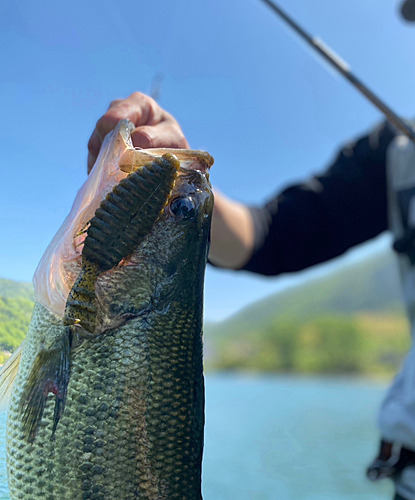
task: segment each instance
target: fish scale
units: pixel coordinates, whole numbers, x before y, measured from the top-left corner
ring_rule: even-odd
[[[66,330],[61,319],[38,303],[35,307],[16,379],[8,415],[7,434],[8,473],[11,500],[108,500],[112,499],[185,500],[200,500],[204,415],[204,390],[202,356],[202,333],[203,281],[208,245],[213,198],[207,177],[199,171],[181,169],[171,199],[192,198],[197,214],[187,219],[182,212],[176,218],[168,204],[148,235],[130,257],[128,264],[114,268],[98,277],[96,291],[98,303],[97,321],[101,328],[100,334],[76,337],[70,358],[71,368],[65,410],[52,437],[55,397],[49,394],[39,429],[33,442],[29,442],[23,428],[19,404],[29,372],[39,350],[53,346]]]

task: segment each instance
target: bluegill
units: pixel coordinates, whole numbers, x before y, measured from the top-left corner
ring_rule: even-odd
[[[3,378],[13,378],[17,365],[7,422],[7,452],[9,487],[12,500],[105,500],[114,499],[201,500],[201,471],[204,419],[204,389],[202,359],[202,319],[204,274],[208,249],[213,198],[207,172],[213,161],[207,153],[186,151],[135,151],[129,141],[129,125],[122,122],[112,135],[112,149],[118,149],[117,166],[123,173],[94,211],[86,226],[69,225],[73,248],[78,248],[77,257],[68,260],[63,269],[69,288],[64,294],[60,285],[55,288],[66,299],[54,310],[49,296],[36,303],[24,346],[5,368]],[[136,196],[145,196],[138,204],[118,187],[124,178],[137,170],[150,184],[150,194],[141,186]],[[106,217],[105,199],[116,205],[124,222]],[[111,198],[114,192],[121,201]]]

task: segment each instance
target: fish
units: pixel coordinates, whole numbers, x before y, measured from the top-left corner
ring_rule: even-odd
[[[209,180],[209,168],[214,161],[208,153],[184,150],[134,150],[130,138],[131,124],[122,120],[113,134],[105,159],[114,163],[114,149],[118,148],[112,186],[105,185],[100,194],[101,199],[88,201],[87,222],[75,217],[67,219],[60,234],[68,235],[74,257],[69,258],[67,249],[61,253],[67,259],[62,268],[66,288],[50,279],[61,276],[54,271],[53,250],[46,251],[35,288],[39,294],[24,344],[3,368],[0,385],[5,390],[12,389],[7,421],[7,468],[11,500],[107,500],[111,499],[198,500],[202,499],[201,474],[204,439],[204,389],[202,329],[204,276],[209,246],[213,195]],[[126,178],[138,172],[148,179],[150,169],[158,170],[159,180],[151,186],[150,194],[143,189],[134,193],[142,202],[120,208],[124,226],[102,214],[107,202],[124,196],[120,187],[127,188]],[[99,227],[109,231],[105,239],[99,231]],[[54,251],[59,247],[56,238],[51,244]],[[80,213],[80,204],[75,202],[74,211]]]

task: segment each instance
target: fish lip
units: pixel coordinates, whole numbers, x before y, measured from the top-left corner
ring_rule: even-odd
[[[199,150],[178,149],[176,150],[172,149],[169,152],[177,157],[180,161],[181,167],[190,170],[198,170],[205,174],[209,172],[211,167],[214,163],[214,159],[208,152]]]
[[[197,170],[205,174],[209,173],[210,167],[213,165],[214,161],[213,157],[208,153],[204,151],[198,150],[182,149],[162,148],[145,149],[137,148],[132,149],[128,148],[121,156],[119,162],[119,168],[124,172],[130,173],[135,169],[154,159],[162,156],[167,153],[173,154],[181,163],[181,168],[189,170]]]
[[[120,170],[127,172],[131,172],[134,164],[135,168],[142,166],[149,161],[168,153],[172,154],[177,157],[180,162],[182,167],[191,170],[198,170],[205,174],[208,173],[214,162],[214,158],[207,152],[202,150],[197,150],[177,148],[151,148],[145,149],[133,146],[131,138],[131,133],[135,127],[134,123],[130,120],[124,119],[118,123],[118,133],[122,140],[125,149],[121,155],[119,161]]]

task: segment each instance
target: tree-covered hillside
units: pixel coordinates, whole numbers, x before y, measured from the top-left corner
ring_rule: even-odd
[[[32,283],[22,282],[6,279],[0,279],[0,297],[6,298],[10,299],[21,298],[27,299],[33,302],[34,300],[34,295]]]
[[[370,311],[403,313],[402,297],[396,261],[390,250],[353,264],[343,266],[323,277],[308,280],[297,286],[278,292],[248,306],[228,319],[216,325],[207,325],[206,333],[209,338],[239,336],[250,331],[256,331],[261,327],[273,322],[277,317],[291,318],[297,322],[328,314],[353,314],[359,311]]]
[[[336,373],[393,374],[401,363],[409,346],[409,328],[401,301],[401,293],[396,262],[389,251],[357,264],[346,266],[328,275],[275,294],[249,306],[230,318],[218,324],[205,324],[206,368],[305,373]]]
[[[391,375],[395,373],[409,348],[410,337],[408,324],[404,315],[398,314],[373,312],[348,315],[325,314],[306,321],[296,321],[292,318],[277,318],[269,324],[249,333],[242,331],[240,336],[216,338],[214,342],[206,341],[211,356],[207,356],[206,365],[208,369],[327,374]]]
[[[12,351],[19,346],[26,334],[30,319],[34,303],[32,285],[28,283],[23,283],[10,280],[0,279],[0,351]],[[4,362],[1,358],[0,362]]]

